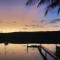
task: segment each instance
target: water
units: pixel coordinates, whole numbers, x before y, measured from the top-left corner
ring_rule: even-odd
[[[33,48],[34,47],[28,47],[27,49],[27,44],[9,44],[5,46],[4,44],[0,44],[0,60],[53,60],[55,59],[48,54],[42,49],[42,53],[46,58],[47,56],[47,59],[43,59],[45,58],[41,55],[41,51],[39,51],[37,47]],[[42,44],[42,46],[46,47],[48,50],[54,54],[56,51],[56,44]],[[31,45],[31,44],[30,43],[30,45]]]

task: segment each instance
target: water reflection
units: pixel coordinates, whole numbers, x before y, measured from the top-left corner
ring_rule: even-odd
[[[59,54],[55,54],[57,53],[60,52],[60,50],[59,50],[60,48],[57,50],[57,47],[56,44],[41,44],[42,45],[38,44],[37,46],[36,44],[33,45],[33,44],[8,44],[8,45],[5,45],[5,44],[0,44],[0,60],[58,60],[59,57],[58,57]],[[50,55],[50,51],[55,56],[53,57]],[[46,50],[41,47],[42,46],[46,48]],[[48,54],[46,50],[48,50],[49,53]],[[55,58],[55,57],[57,57]],[[30,46],[30,47],[29,47]],[[50,47],[51,47],[51,48]],[[57,59],[56,59],[57,58]]]

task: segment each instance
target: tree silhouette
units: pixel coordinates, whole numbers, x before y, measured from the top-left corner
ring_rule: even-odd
[[[45,14],[46,16],[50,8],[54,9],[54,8],[58,7],[58,13],[57,11],[58,15],[60,11],[60,0],[29,0],[26,2],[26,6],[36,4],[34,3],[39,3],[37,4],[37,8],[42,4],[47,4],[48,3],[47,9],[46,10]]]

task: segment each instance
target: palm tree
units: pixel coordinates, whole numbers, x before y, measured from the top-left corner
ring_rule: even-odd
[[[47,14],[50,8],[54,8],[53,9],[57,7],[58,7],[58,15],[60,11],[60,0],[29,0],[26,2],[26,6],[31,5],[37,3],[38,3],[37,7],[38,7],[42,4],[48,3],[47,9],[45,13],[45,16]]]

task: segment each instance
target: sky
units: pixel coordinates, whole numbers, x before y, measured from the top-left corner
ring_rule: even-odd
[[[35,31],[55,31],[60,30],[60,13],[58,16],[57,13],[57,8],[53,9],[55,10],[50,10],[47,15],[46,17],[44,14],[46,10],[46,5],[42,5],[38,8],[35,6],[38,4],[31,6],[26,6],[25,4],[27,0],[0,0],[0,32],[4,33],[13,32],[21,32],[28,31],[26,32],[30,31],[28,32]]]

